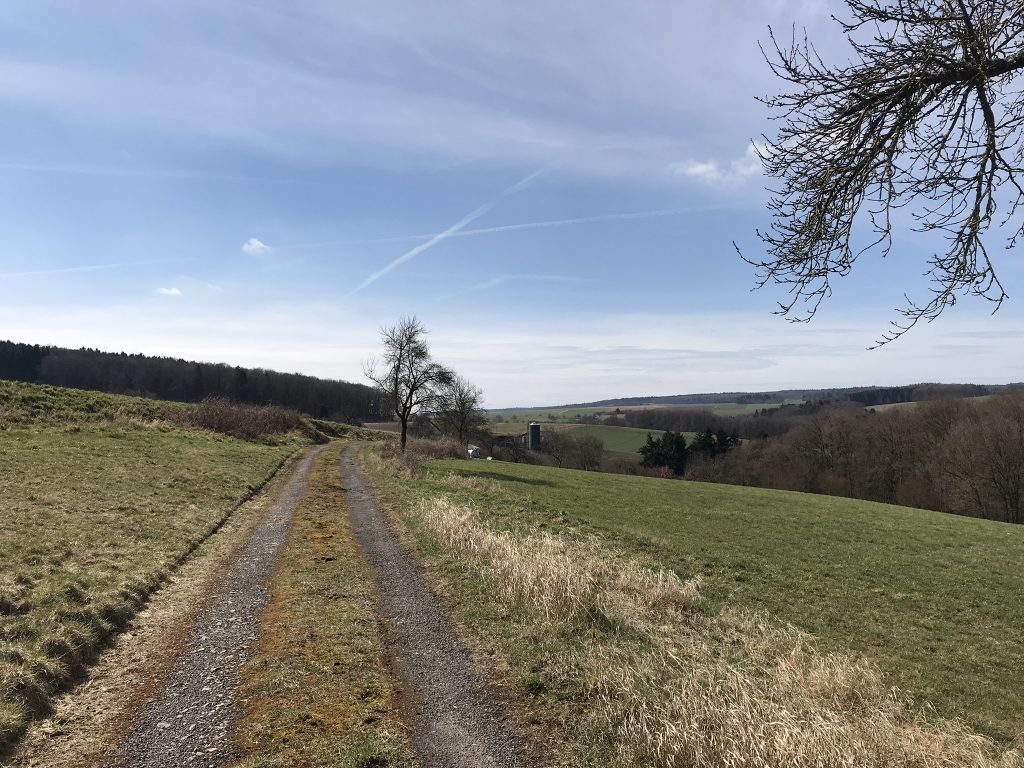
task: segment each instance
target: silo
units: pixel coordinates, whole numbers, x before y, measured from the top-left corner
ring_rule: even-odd
[[[528,439],[527,446],[529,450],[540,450],[541,444],[541,425],[536,422],[530,422],[528,430]]]

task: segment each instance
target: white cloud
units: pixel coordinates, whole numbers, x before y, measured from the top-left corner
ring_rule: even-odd
[[[176,287],[161,287],[155,290],[158,294],[171,297],[181,297],[183,294],[181,290]]]
[[[763,152],[763,148],[751,143],[747,148],[743,156],[732,160],[725,166],[714,160],[700,161],[688,160],[671,164],[668,168],[673,174],[690,178],[712,186],[735,186],[743,183],[748,179],[762,173],[762,164],[758,154],[759,150]]]
[[[561,170],[617,175],[649,181],[703,136],[740,138],[759,134],[765,109],[752,99],[777,85],[757,48],[770,23],[783,30],[796,19],[827,47],[828,13],[806,13],[827,0],[762,0],[744,14],[717,0],[639,4],[626,1],[548,3],[533,0],[507,5],[460,0],[438,5],[381,0],[354,14],[327,0],[305,0],[270,10],[259,3],[234,3],[229,13],[216,3],[170,3],[159,15],[125,5],[114,26],[93,9],[40,0],[12,8],[11,28],[25,27],[44,41],[27,57],[8,56],[0,69],[0,104],[35,117],[42,110],[100,132],[131,129],[164,147],[170,142],[221,142],[235,149],[262,151],[277,160],[407,170],[478,161],[533,167],[553,163]],[[64,53],[78,37],[103,40],[103,47],[140,52],[136,58],[109,60],[102,52],[76,60]],[[48,23],[57,10],[69,16],[66,26]],[[275,109],[253,110],[250,105],[270,102]]]
[[[261,255],[269,253],[271,248],[257,238],[249,238],[242,246],[242,251],[249,255]]]

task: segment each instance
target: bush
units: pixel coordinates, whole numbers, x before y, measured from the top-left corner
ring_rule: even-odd
[[[457,458],[464,459],[468,457],[466,448],[452,438],[442,438],[438,439],[411,439],[407,449],[421,459],[442,459]]]
[[[223,398],[208,398],[187,412],[184,417],[185,422],[191,426],[216,432],[247,440],[255,440],[270,435],[275,435],[303,429],[305,425],[303,420],[297,412],[276,406],[256,406],[239,404]]]

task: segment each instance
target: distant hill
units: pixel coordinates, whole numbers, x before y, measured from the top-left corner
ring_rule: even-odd
[[[212,396],[225,397],[241,403],[284,406],[316,418],[353,423],[381,420],[381,405],[377,391],[365,385],[298,374],[146,355],[107,352],[84,348],[78,350],[0,341],[0,379],[138,396],[183,402],[197,402]]]
[[[680,405],[710,405],[722,403],[780,403],[798,401],[816,401],[851,400],[868,406],[949,397],[975,397],[993,394],[1009,387],[1024,386],[1023,384],[989,385],[967,384],[920,383],[893,387],[877,386],[813,389],[797,389],[751,392],[725,392],[615,398],[582,403],[575,403],[549,407],[556,408],[633,407],[646,405],[657,406]],[[524,410],[543,410],[544,406]],[[518,409],[500,409],[507,412]]]

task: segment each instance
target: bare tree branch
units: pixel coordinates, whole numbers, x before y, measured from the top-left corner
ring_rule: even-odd
[[[832,291],[831,278],[848,275],[857,259],[867,251],[886,256],[892,250],[893,217],[906,208],[912,231],[937,234],[947,245],[928,260],[932,296],[922,304],[910,299],[878,343],[893,341],[922,320],[933,320],[964,296],[983,297],[999,307],[1007,297],[984,241],[992,227],[1008,230],[1006,245],[1011,249],[1024,232],[1018,212],[1024,199],[1021,176],[1024,171],[1024,97],[1016,76],[1024,69],[1024,5],[1004,0],[846,0],[851,18],[841,24],[856,57],[849,65],[827,65],[807,38],[794,33],[785,46],[772,30],[765,58],[774,73],[794,89],[762,100],[781,124],[775,139],[766,137],[758,152],[766,173],[780,182],[768,204],[774,220],[769,230],[757,233],[768,251],[763,258],[743,258],[758,269],[758,286],[783,285],[790,294],[777,311],[795,322],[809,320]]]

